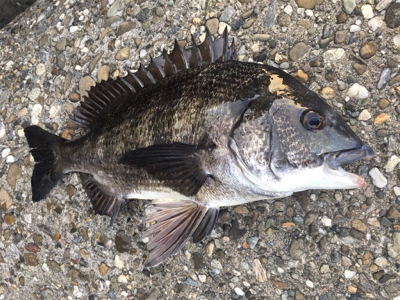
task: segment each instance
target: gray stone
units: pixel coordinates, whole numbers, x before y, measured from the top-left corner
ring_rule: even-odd
[[[377,89],[380,90],[384,89],[388,83],[390,79],[392,72],[393,71],[389,68],[384,68],[381,73],[380,76],[379,80],[377,84]]]
[[[304,253],[304,241],[301,239],[294,239],[291,244],[290,249],[290,254],[292,259],[296,260],[300,260],[301,258]]]
[[[108,11],[107,13],[107,17],[110,18],[114,16],[117,12],[122,10],[125,6],[125,0],[116,0],[112,5]]]
[[[386,23],[389,28],[396,28],[400,26],[400,3],[392,3],[386,11],[385,20]]]
[[[228,6],[222,13],[219,19],[222,22],[228,23],[232,17],[235,13],[235,11],[234,7],[230,6]]]
[[[296,61],[300,59],[307,53],[309,49],[307,45],[303,42],[297,42],[299,43],[295,44],[289,52],[289,56],[292,61]]]
[[[356,1],[354,0],[343,0],[343,4],[345,11],[347,14],[351,14],[356,6]]]

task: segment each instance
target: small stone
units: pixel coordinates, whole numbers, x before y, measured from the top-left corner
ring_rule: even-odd
[[[373,18],[374,14],[373,15],[373,10],[371,5],[368,4],[366,5],[361,6],[361,11],[363,15],[363,16],[365,19],[369,19]]]
[[[369,97],[369,93],[367,89],[363,86],[357,83],[354,83],[349,89],[346,94],[348,96],[352,98],[354,98],[353,97],[358,99],[361,100],[365,99]]]
[[[8,210],[8,209],[12,204],[12,199],[11,197],[4,187],[3,186],[0,190],[0,201],[2,209],[4,212]]]
[[[322,98],[329,100],[334,98],[336,97],[336,93],[335,92],[332,88],[328,87],[324,87],[321,92],[321,93]]]
[[[215,245],[213,241],[212,241],[208,243],[205,248],[207,256],[210,257],[212,256],[214,251]]]
[[[192,21],[194,25],[200,25],[202,22],[200,18],[196,17],[194,17]]]
[[[321,266],[320,271],[321,273],[326,274],[324,273],[329,273],[330,269],[329,265],[325,264]]]
[[[340,44],[345,42],[346,41],[347,33],[349,31],[345,30],[343,30],[335,32],[335,36],[334,40],[336,44]]]
[[[101,276],[103,276],[108,272],[109,268],[109,267],[106,263],[102,262],[99,267],[99,272]]]
[[[275,279],[274,279],[272,283],[275,287],[282,290],[287,289],[288,285],[286,282],[283,282],[279,280]]]
[[[393,191],[396,196],[399,197],[400,195],[400,187],[396,186],[394,188],[393,186]]]
[[[230,26],[227,24],[223,22],[220,22],[219,25],[218,34],[222,36],[225,30],[225,28],[228,32],[228,34],[231,30],[231,26]]]
[[[223,269],[222,265],[218,260],[214,259],[211,262],[211,267],[215,269],[221,270]]]
[[[386,12],[385,19],[385,21],[388,27],[393,29],[399,27],[400,25],[400,3],[392,3],[388,8]]]
[[[240,296],[244,296],[245,294],[242,289],[238,288],[240,287],[235,287],[235,289],[234,289],[236,294]]]
[[[40,88],[35,88],[31,90],[28,95],[28,98],[33,101],[37,99],[40,96],[41,90]]]
[[[367,231],[368,228],[366,224],[362,221],[358,219],[356,219],[351,222],[352,227],[358,230],[363,232]]]
[[[396,47],[400,48],[400,34],[398,34],[393,37],[393,42]]]
[[[290,251],[291,258],[295,260],[300,260],[304,252],[304,241],[301,239],[294,239],[291,244]]]
[[[66,47],[67,41],[66,39],[63,39],[56,44],[56,49],[60,51],[64,51]]]
[[[329,50],[324,53],[323,54],[324,62],[327,64],[340,60],[344,55],[345,54],[345,50],[341,48],[335,48],[337,49],[333,49]]]
[[[355,294],[357,291],[357,287],[353,286],[348,286],[348,289],[347,289],[349,293]]]
[[[110,27],[106,27],[108,28],[103,29],[100,35],[100,41],[103,41],[104,37],[108,35],[108,34],[113,32],[113,31]]]
[[[307,82],[308,78],[308,74],[302,70],[298,70],[295,74],[294,77],[298,80],[303,83]]]
[[[388,107],[390,103],[388,99],[384,98],[382,98],[378,101],[378,105],[382,110],[387,108]]]
[[[233,6],[228,6],[222,13],[219,20],[222,22],[228,23],[232,17],[235,13],[235,10]]]
[[[122,269],[124,268],[124,264],[120,258],[119,255],[116,255],[114,259],[114,264],[117,268]]]
[[[312,281],[308,280],[306,280],[306,285],[311,288],[314,288],[314,283]]]
[[[357,62],[353,64],[353,67],[356,71],[358,75],[362,75],[363,74],[367,71],[367,67],[363,64],[357,63]]]
[[[365,109],[359,114],[358,119],[358,120],[362,121],[366,121],[370,119],[371,119],[371,115],[368,110]]]
[[[378,45],[374,42],[370,41],[370,42],[365,43],[360,49],[359,53],[362,58],[365,59],[371,58],[376,52],[378,48]]]
[[[380,0],[378,4],[375,7],[376,10],[379,11],[385,10],[393,1],[394,0]]]
[[[126,60],[130,57],[130,47],[125,47],[118,51],[118,53],[116,55],[116,60],[121,60],[119,61]]]
[[[161,7],[157,7],[156,10],[156,15],[161,18],[162,17],[164,16],[164,9]]]
[[[95,68],[95,67],[104,53],[105,52],[101,51],[94,57],[96,58],[93,58],[89,64],[88,69],[89,67],[89,72],[91,73]]]
[[[37,266],[39,264],[37,259],[36,254],[32,253],[27,253],[22,257],[24,257],[24,261],[26,265],[31,266]]]
[[[99,69],[97,77],[98,81],[99,82],[108,80],[110,71],[110,67],[106,65],[104,65]]]
[[[297,5],[301,8],[310,9],[314,9],[316,5],[320,5],[325,1],[323,0],[296,0]]]
[[[107,13],[107,17],[109,18],[114,16],[117,12],[123,10],[123,9],[125,6],[125,0],[116,0],[111,6]]]
[[[248,29],[249,28],[256,22],[257,18],[258,17],[254,17],[249,19],[243,24],[242,28],[244,29]]]
[[[337,23],[340,24],[344,23],[346,22],[348,18],[347,14],[343,11],[340,11],[338,15],[337,16]]]
[[[381,17],[377,16],[378,17],[375,17],[369,20],[368,23],[369,28],[373,31],[375,31],[384,24],[383,19],[382,21]]]
[[[389,68],[384,68],[381,73],[380,76],[379,80],[377,84],[377,89],[380,90],[384,89],[388,83],[390,79],[392,72],[393,71]]]
[[[120,26],[116,34],[117,38],[125,33],[130,31],[136,28],[136,23],[131,21],[124,21]]]
[[[379,170],[380,169],[374,168],[369,171],[369,175],[370,175],[372,179],[372,183],[379,188],[382,188],[386,186],[387,184],[387,180]]]
[[[373,124],[376,125],[382,124],[383,123],[390,119],[390,116],[386,113],[382,113],[376,117]]]
[[[14,190],[16,189],[16,184],[18,180],[22,177],[22,170],[18,163],[16,162],[13,163],[12,162],[8,170],[7,177],[7,181],[11,188]]]
[[[296,61],[302,58],[308,51],[309,50],[307,44],[306,44],[303,42],[299,42],[293,46],[290,50],[289,52],[289,56],[292,61]]]
[[[359,32],[361,31],[361,27],[357,25],[354,25],[354,24],[350,26],[350,30],[348,30],[352,33]]]
[[[122,274],[118,276],[118,282],[124,284],[128,283],[128,281],[125,275]]]
[[[219,24],[219,20],[217,18],[214,18],[210,19],[206,21],[206,25],[210,31],[213,35],[218,33]]]
[[[15,224],[15,219],[13,215],[9,213],[7,214],[5,214],[4,218],[4,222],[9,225],[11,226]]]
[[[39,76],[45,73],[46,69],[45,64],[41,63],[39,63],[36,68],[36,74]]]
[[[131,241],[132,241],[131,237],[126,234],[123,230],[119,230],[115,236],[115,245],[118,252],[121,253],[127,252],[130,250],[131,246]]]
[[[345,12],[350,15],[353,11],[356,6],[356,1],[354,0],[343,0],[343,4]]]
[[[382,268],[385,268],[390,266],[390,263],[388,261],[385,257],[379,257],[375,259],[374,262],[376,265]]]
[[[357,273],[354,271],[349,270],[345,270],[345,274],[344,275],[346,279],[349,279],[354,277]]]
[[[249,212],[246,206],[240,205],[242,206],[238,206],[234,208],[234,210],[236,213],[243,214],[248,214]]]
[[[391,206],[388,211],[386,215],[387,218],[392,219],[396,219],[400,218],[400,212],[393,206]]]
[[[266,282],[268,279],[266,272],[266,271],[263,267],[259,259],[255,259],[254,262],[254,268],[256,277],[258,282]]]
[[[73,92],[69,95],[69,99],[73,102],[77,102],[80,101],[80,95],[78,93],[74,92]]]
[[[253,39],[257,41],[261,41],[265,42],[270,40],[271,39],[271,35],[267,34],[255,34],[253,37]]]
[[[365,265],[369,265],[371,261],[371,252],[367,251],[368,252],[365,252],[362,258],[362,264]]]

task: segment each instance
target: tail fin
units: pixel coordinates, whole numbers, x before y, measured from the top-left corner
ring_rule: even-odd
[[[39,201],[45,198],[50,191],[63,176],[63,171],[59,154],[59,148],[66,140],[60,137],[50,133],[37,126],[29,126],[24,129],[25,135],[28,141],[31,151],[36,163],[33,172],[31,181],[32,187],[32,200],[35,202]]]

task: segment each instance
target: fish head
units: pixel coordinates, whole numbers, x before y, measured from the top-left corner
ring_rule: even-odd
[[[247,168],[248,178],[260,188],[277,192],[293,192],[311,189],[344,189],[361,188],[365,186],[365,181],[359,176],[345,170],[341,167],[359,160],[374,157],[373,149],[364,144],[337,112],[316,94],[297,81],[292,84],[290,93],[286,92],[280,95],[268,93],[260,93],[260,97],[254,100],[243,120],[234,133],[233,137],[239,156],[239,163],[242,169]],[[257,102],[263,102],[269,105],[261,105]]]

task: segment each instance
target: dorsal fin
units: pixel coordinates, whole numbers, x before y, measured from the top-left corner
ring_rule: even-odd
[[[236,53],[233,42],[229,45],[227,28],[225,28],[223,35],[214,41],[208,28],[206,26],[206,36],[204,42],[197,46],[192,35],[193,47],[184,50],[175,39],[175,46],[169,55],[165,49],[159,57],[152,58],[150,64],[146,67],[142,66],[134,73],[128,72],[127,76],[114,79],[109,79],[96,84],[88,93],[88,95],[77,109],[71,118],[73,122],[82,127],[92,128],[102,122],[105,115],[120,103],[125,101],[138,91],[144,88],[155,84],[164,78],[172,76],[177,73],[188,69],[205,65],[217,62],[221,62],[229,60],[236,60]]]

